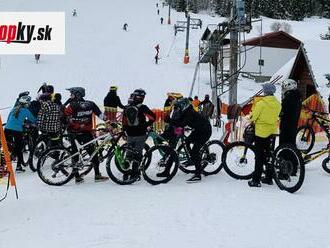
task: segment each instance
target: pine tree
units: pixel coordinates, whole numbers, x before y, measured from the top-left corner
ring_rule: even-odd
[[[292,20],[301,21],[306,15],[308,3],[308,0],[290,0],[290,2],[289,6],[288,11]]]
[[[186,9],[186,0],[176,0],[176,10],[179,12],[184,12]]]

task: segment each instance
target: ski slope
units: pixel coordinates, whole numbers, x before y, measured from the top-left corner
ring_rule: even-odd
[[[189,185],[184,182],[190,176],[180,173],[167,185],[151,186],[142,181],[133,185],[121,187],[111,182],[94,183],[92,172],[82,185],[76,185],[71,182],[62,187],[51,187],[41,182],[37,175],[29,171],[17,175],[19,200],[15,199],[14,189],[10,190],[8,198],[0,204],[0,247],[13,248],[63,247],[68,248],[131,248],[146,247],[155,248],[180,247],[199,248],[203,247],[226,248],[269,248],[274,247],[299,248],[330,247],[330,240],[328,232],[330,200],[329,196],[330,178],[321,168],[322,157],[307,166],[304,185],[298,193],[292,194],[280,191],[275,185],[254,189],[249,188],[246,181],[236,181],[221,171],[218,175],[205,178],[198,184]],[[66,98],[65,88],[79,85],[87,88],[87,97],[101,105],[110,85],[118,85],[121,98],[124,103],[133,89],[143,87],[147,92],[146,103],[152,107],[161,107],[169,90],[188,94],[198,56],[198,41],[204,29],[191,31],[190,52],[190,62],[187,66],[183,64],[185,34],[179,32],[174,40],[173,25],[161,24],[159,19],[162,15],[166,24],[168,9],[160,7],[161,15],[157,15],[156,0],[98,0],[94,1],[78,0],[12,0],[0,2],[0,11],[66,11],[66,55],[41,55],[41,63],[35,64],[33,56],[1,56],[0,83],[0,108],[11,106],[19,92],[29,90],[35,95],[42,82],[49,82]],[[324,69],[318,68],[316,75],[323,87],[322,73],[326,73],[326,61],[330,43],[319,40],[319,34],[326,31],[329,20],[312,18],[302,22],[291,22],[294,36],[320,49],[319,56],[312,56]],[[202,65],[195,93],[201,96],[209,91],[207,84],[209,74],[207,65]],[[239,87],[239,99],[244,101],[261,87],[256,84],[242,80]],[[204,24],[220,22],[224,19],[205,15],[192,15],[203,19]],[[155,66],[154,59],[155,52],[154,46],[160,44],[160,63]],[[184,14],[172,11],[172,23],[184,19]],[[263,18],[263,32],[269,32],[272,19]],[[254,27],[247,38],[258,34],[258,27]],[[122,31],[122,25],[128,22],[128,32]],[[72,17],[71,13],[74,8],[78,11],[78,17]],[[214,130],[214,137],[219,138],[222,132]],[[322,88],[322,93],[327,94],[327,88]],[[1,115],[5,117],[7,112],[1,110]],[[0,190],[4,190],[5,185],[0,184]]]

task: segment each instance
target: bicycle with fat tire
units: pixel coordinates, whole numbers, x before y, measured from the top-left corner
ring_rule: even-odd
[[[276,136],[274,135],[271,139],[271,146],[267,154],[266,166],[272,170],[273,177],[275,182],[280,189],[292,193],[297,192],[301,187],[305,177],[305,169],[303,160],[301,154],[294,146],[287,144],[278,145],[275,149],[275,144]],[[256,151],[254,145],[241,141],[231,143],[227,146],[223,154],[222,159],[223,166],[226,172],[232,177],[236,179],[247,180],[252,178],[254,172]]]
[[[140,180],[142,175],[145,180],[152,185],[156,185],[169,182],[174,177],[178,170],[179,162],[177,154],[170,146],[162,144],[157,144],[150,148],[145,149],[141,162],[136,159],[139,155],[135,149],[126,144],[120,146],[117,142],[111,147],[106,163],[106,169],[109,176],[114,182],[120,185],[128,185]],[[166,170],[170,173],[165,177],[158,177],[157,175],[160,170]],[[133,164],[138,162],[138,174],[133,176]]]

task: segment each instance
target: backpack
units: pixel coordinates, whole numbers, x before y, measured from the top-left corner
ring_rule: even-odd
[[[128,127],[129,126],[135,126],[133,127],[139,126],[140,122],[139,117],[139,109],[141,105],[142,104],[137,104],[139,105],[129,105],[124,111],[124,115],[126,119]]]

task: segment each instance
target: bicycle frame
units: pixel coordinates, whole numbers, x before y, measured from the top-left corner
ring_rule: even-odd
[[[312,112],[312,116],[307,120],[307,124],[308,126],[310,122],[311,123],[310,126],[313,127],[313,124],[316,122],[322,129],[326,134],[326,135],[328,139],[330,144],[330,131],[326,125],[325,124],[325,123],[329,123],[330,125],[330,120],[321,115],[317,114],[317,112],[313,111]]]
[[[311,153],[304,156],[303,157],[304,163],[307,164],[323,155],[324,154],[329,153],[330,155],[330,149],[329,147],[325,147],[327,148],[324,148],[316,152]]]
[[[117,137],[114,142],[113,138],[114,136],[108,133],[103,135],[102,135],[82,145],[80,145],[75,139],[74,141],[77,147],[77,152],[68,157],[53,166],[56,166],[65,162],[73,158],[74,157],[79,156],[78,164],[86,165],[87,164],[91,162],[94,157],[100,150],[102,148],[110,144],[112,145],[116,144],[122,135],[122,133],[117,134],[118,137]],[[90,156],[89,159],[85,160],[84,161],[83,156],[82,154],[85,149],[83,149],[89,145],[94,144],[100,140],[102,140],[101,144],[98,145],[95,150]]]

